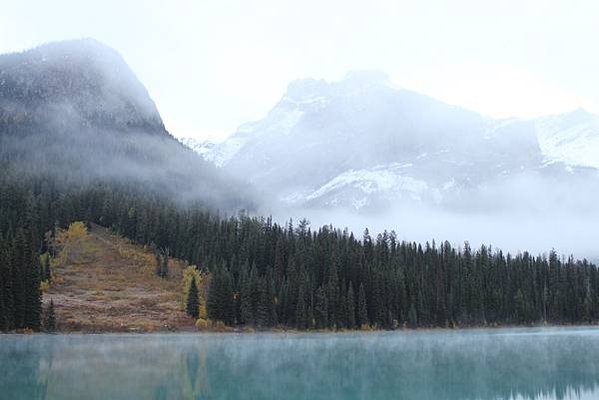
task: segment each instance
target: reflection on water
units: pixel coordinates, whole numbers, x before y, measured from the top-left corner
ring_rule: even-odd
[[[401,332],[329,334],[151,335],[84,335],[30,336],[10,335],[0,336],[0,399],[266,399],[599,399],[599,329],[545,329],[484,330],[440,332]]]

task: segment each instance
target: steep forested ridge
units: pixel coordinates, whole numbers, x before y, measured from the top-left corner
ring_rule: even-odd
[[[399,242],[392,231],[372,237],[366,231],[361,238],[329,226],[311,230],[306,221],[280,225],[267,218],[221,217],[215,210],[229,211],[253,204],[235,184],[213,170],[168,134],[141,84],[131,77],[112,81],[106,76],[108,64],[110,74],[128,70],[95,42],[79,44],[51,45],[17,55],[0,56],[0,330],[40,329],[40,282],[50,277],[40,255],[53,252],[49,245],[58,228],[65,228],[73,221],[87,221],[108,227],[140,244],[152,245],[211,274],[206,307],[209,319],[230,325],[285,326],[301,329],[322,328],[468,326],[492,324],[563,323],[588,323],[599,319],[599,284],[597,267],[585,261],[563,260],[552,251],[547,258],[526,253],[513,256],[487,247],[457,249],[448,244]]]
[[[214,209],[229,210],[252,206],[252,201],[246,188],[225,176],[180,143],[167,132],[160,116],[147,91],[117,52],[93,40],[79,40],[47,44],[21,53],[0,55],[0,158],[4,167],[36,176],[43,173],[62,182],[65,187],[100,180],[138,183],[146,187],[175,197],[183,202],[200,200]]]
[[[514,256],[484,247],[474,250],[466,244],[460,251],[448,243],[423,245],[397,241],[395,233],[386,232],[373,238],[366,231],[360,241],[350,233],[325,226],[313,232],[303,220],[297,225],[280,226],[268,219],[243,217],[220,218],[200,207],[182,208],[172,201],[133,187],[99,184],[62,192],[46,182],[20,180],[12,183],[4,176],[1,206],[3,246],[1,309],[5,328],[39,326],[39,292],[36,285],[40,278],[40,269],[34,254],[45,251],[42,233],[75,220],[85,220],[108,226],[141,244],[150,244],[169,249],[171,255],[188,261],[211,273],[208,301],[208,318],[232,325],[253,325],[263,327],[281,325],[299,328],[353,328],[370,325],[380,328],[450,326],[474,326],[491,324],[568,323],[587,323],[596,321],[599,316],[599,276],[596,266],[585,261],[561,260],[553,251],[546,257],[525,253]]]

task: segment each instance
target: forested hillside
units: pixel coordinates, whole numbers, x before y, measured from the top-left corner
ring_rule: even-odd
[[[42,328],[41,284],[47,285],[51,277],[47,261],[54,253],[53,243],[58,232],[76,221],[99,224],[140,244],[161,250],[168,256],[180,258],[210,275],[206,305],[208,319],[232,326],[282,327],[330,329],[467,326],[542,323],[590,323],[599,320],[599,281],[597,267],[585,261],[564,260],[552,251],[548,257],[524,254],[510,255],[488,248],[453,248],[448,242],[420,244],[398,241],[394,232],[356,237],[351,233],[327,226],[312,230],[306,221],[281,225],[268,218],[240,216],[226,217],[243,208],[252,208],[254,201],[248,190],[204,162],[167,133],[149,95],[117,54],[93,41],[50,44],[24,53],[0,56],[0,331]],[[187,302],[185,311],[193,317],[200,317],[197,302]],[[194,293],[198,289],[192,283],[188,289]]]
[[[599,318],[599,276],[596,266],[584,261],[562,260],[552,251],[547,258],[526,254],[510,255],[484,247],[472,249],[466,244],[460,251],[448,243],[423,245],[397,241],[395,234],[386,232],[371,238],[367,231],[360,240],[348,232],[324,226],[312,232],[305,221],[282,226],[265,219],[244,216],[221,218],[201,207],[182,208],[171,200],[133,186],[98,183],[60,191],[48,180],[9,177],[3,174],[0,215],[2,240],[0,319],[3,329],[39,328],[40,295],[39,286],[42,274],[38,255],[46,250],[44,237],[51,236],[55,226],[65,227],[72,221],[83,220],[107,226],[138,243],[168,248],[171,255],[187,261],[212,274],[207,301],[208,318],[230,325],[285,326],[301,329],[316,328],[398,327],[471,326],[501,324],[560,323],[591,323]]]
[[[149,189],[168,194],[182,203],[198,201],[213,209],[226,211],[252,207],[253,203],[248,189],[220,172],[173,138],[165,128],[159,113],[145,88],[116,51],[93,40],[50,43],[21,53],[0,55],[0,160],[2,167],[33,175],[44,174],[66,187],[100,180],[114,182],[135,182]]]

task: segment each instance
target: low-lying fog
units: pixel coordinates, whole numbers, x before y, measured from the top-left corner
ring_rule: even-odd
[[[331,224],[342,229],[346,226],[357,238],[361,238],[364,229],[368,227],[371,237],[381,232],[395,230],[399,240],[414,241],[421,243],[434,240],[438,243],[447,240],[454,245],[461,247],[466,240],[473,247],[478,247],[482,244],[513,253],[528,251],[534,254],[548,253],[552,249],[563,255],[573,254],[578,258],[586,258],[593,261],[599,261],[599,246],[597,241],[599,228],[597,216],[582,217],[584,216],[550,215],[542,219],[535,216],[523,216],[471,214],[441,211],[422,207],[405,207],[381,214],[361,214],[351,210],[319,210],[309,209],[280,211],[274,214],[276,220],[282,222],[292,217],[295,222],[305,217],[310,222],[313,229],[323,225]]]

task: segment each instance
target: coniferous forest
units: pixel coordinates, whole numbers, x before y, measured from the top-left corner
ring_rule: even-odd
[[[539,256],[526,253],[511,255],[490,247],[471,248],[467,243],[457,248],[447,242],[422,244],[400,241],[394,232],[356,234],[330,226],[311,228],[306,220],[283,223],[246,214],[226,216],[216,210],[252,209],[256,204],[252,189],[230,178],[171,137],[147,92],[117,53],[94,41],[50,44],[24,53],[1,56],[0,109],[0,330],[55,328],[54,304],[42,315],[40,283],[51,279],[49,260],[57,232],[77,220],[104,226],[134,242],[164,251],[157,258],[159,275],[168,280],[168,257],[175,257],[196,266],[209,277],[206,302],[207,318],[230,326],[285,327],[300,329],[329,329],[479,326],[546,323],[556,324],[591,323],[599,321],[599,279],[596,265],[560,256],[554,252]],[[187,313],[196,317],[198,304],[187,302]],[[188,289],[196,299],[198,281],[193,279]]]
[[[466,243],[458,249],[447,242],[422,244],[398,241],[395,232],[372,234],[365,230],[358,238],[350,232],[329,226],[313,229],[304,221],[279,225],[270,219],[246,216],[223,217],[200,206],[181,206],[160,193],[146,190],[139,184],[96,182],[67,186],[53,178],[20,174],[7,167],[2,169],[0,180],[0,330],[39,329],[41,317],[40,283],[47,271],[39,256],[48,251],[48,244],[57,229],[79,220],[106,226],[138,243],[168,249],[171,256],[185,260],[210,276],[207,303],[208,318],[231,326],[288,327],[299,329],[332,329],[420,327],[491,326],[498,324],[533,324],[545,322],[553,324],[591,323],[599,319],[599,278],[597,267],[585,260],[563,259],[552,251],[546,257],[526,253],[511,255],[489,247],[472,248]]]

